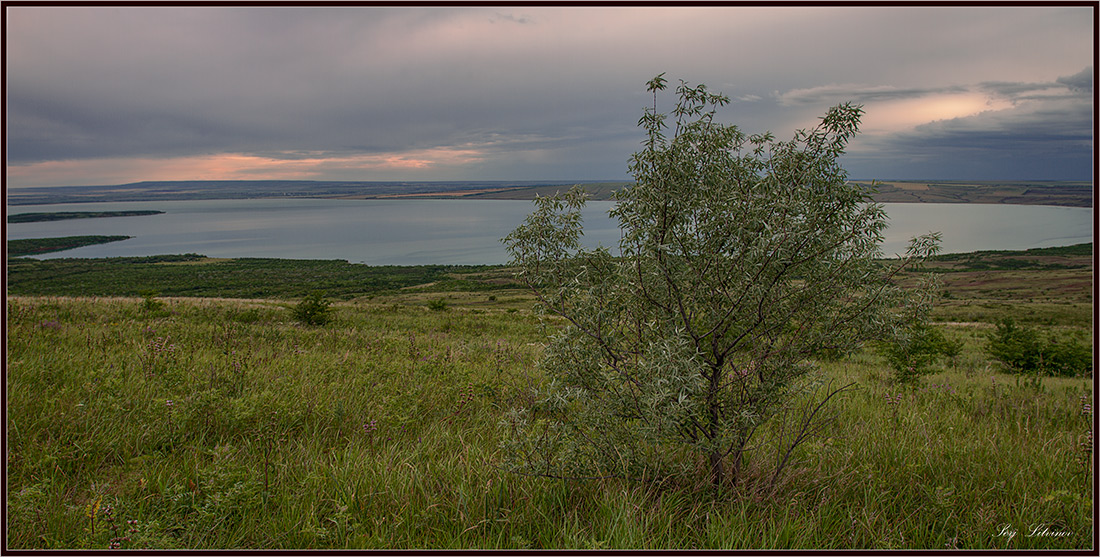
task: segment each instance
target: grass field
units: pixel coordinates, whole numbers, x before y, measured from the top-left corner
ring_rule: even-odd
[[[984,352],[986,330],[1000,317],[1034,312],[1038,323],[1091,335],[1091,292],[1066,286],[1040,295],[1012,290],[1005,298],[965,286],[972,271],[1039,286],[1050,269],[972,270],[1001,256],[943,263],[950,297],[938,326],[963,345],[962,354],[914,387],[899,386],[875,349],[820,366],[826,377],[859,385],[831,406],[833,428],[801,449],[796,466],[774,494],[758,490],[773,454],[750,454],[747,478],[735,491],[716,493],[704,488],[639,484],[617,480],[566,482],[506,474],[498,469],[501,420],[508,408],[526,403],[530,385],[542,379],[535,363],[545,338],[524,294],[509,287],[500,269],[485,269],[466,277],[502,289],[451,291],[432,283],[335,302],[333,321],[322,327],[301,326],[290,317],[294,301],[184,298],[9,296],[7,300],[7,548],[539,548],[570,549],[811,548],[973,548],[1086,549],[1094,546],[1092,427],[1093,382],[1089,377],[1028,379],[1006,374]],[[1091,274],[1089,267],[1059,270]]]

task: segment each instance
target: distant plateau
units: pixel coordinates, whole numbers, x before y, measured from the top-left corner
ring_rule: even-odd
[[[150,181],[110,186],[72,186],[13,188],[6,190],[7,206],[105,202],[164,201],[215,199],[308,198],[357,199],[410,198],[532,199],[537,195],[552,195],[577,184],[585,187],[593,200],[610,200],[614,191],[631,186],[630,181],[400,181]],[[874,201],[884,203],[965,203],[1043,205],[1078,207],[1092,207],[1092,182],[1026,181],[887,181],[852,180],[868,189]]]

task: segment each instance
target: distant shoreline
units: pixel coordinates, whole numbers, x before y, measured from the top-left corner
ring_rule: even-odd
[[[6,218],[7,223],[17,223],[48,222],[52,221],[91,218],[102,218],[136,216],[147,216],[159,214],[163,214],[163,211],[151,210],[138,210],[134,211],[112,211],[90,212],[42,212],[10,214]]]
[[[575,185],[582,185],[589,191],[591,200],[611,200],[614,191],[631,186],[630,181],[509,181],[431,182],[322,182],[300,181],[189,181],[185,182],[146,182],[113,186],[73,186],[8,189],[7,206],[105,202],[137,202],[226,199],[479,199],[528,200],[565,191]],[[1093,187],[1090,182],[1046,181],[894,181],[875,182],[877,190],[871,194],[872,201],[883,203],[959,203],[1036,205],[1078,207],[1092,207]],[[870,190],[871,180],[852,180]]]

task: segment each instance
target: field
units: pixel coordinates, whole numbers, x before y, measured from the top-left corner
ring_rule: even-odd
[[[884,203],[977,203],[1047,205],[1082,207],[1092,207],[1092,184],[1085,182],[921,182],[887,181],[875,183],[872,197],[875,202]],[[554,185],[514,187],[462,196],[478,199],[533,199],[535,195],[549,196],[568,189],[570,185]],[[593,200],[610,200],[614,191],[630,186],[630,182],[583,183]],[[873,188],[870,181],[855,181],[869,189]]]
[[[746,482],[719,494],[703,487],[647,485],[615,480],[567,482],[507,474],[498,469],[502,418],[509,408],[527,402],[528,386],[543,379],[535,363],[546,338],[529,301],[500,268],[419,270],[413,285],[391,285],[359,292],[334,289],[333,321],[323,326],[305,326],[292,319],[293,293],[244,299],[67,294],[9,291],[7,302],[7,548],[197,548],[688,549],[696,548],[1085,549],[1095,547],[1092,438],[1094,392],[1091,378],[1027,378],[1005,373],[983,350],[994,322],[1008,315],[1062,334],[1092,335],[1091,250],[1091,245],[1064,250],[947,256],[929,266],[942,273],[946,296],[934,314],[946,336],[963,343],[962,353],[913,387],[898,385],[872,346],[844,361],[820,363],[826,377],[859,385],[830,406],[833,427],[806,445],[776,494],[760,490],[771,454],[752,454]],[[220,264],[203,258],[162,265],[184,273]],[[157,283],[163,294],[174,283]]]
[[[1092,207],[1092,184],[1087,182],[968,182],[946,181],[934,182],[887,181],[875,183],[874,200],[881,203],[987,203]],[[856,181],[870,187],[871,181]]]

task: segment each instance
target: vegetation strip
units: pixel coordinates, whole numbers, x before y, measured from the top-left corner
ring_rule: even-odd
[[[122,217],[129,216],[144,216],[160,214],[164,214],[164,211],[150,210],[134,210],[132,211],[111,211],[89,212],[45,212],[21,213],[7,216],[7,222],[11,224],[20,223],[42,222],[73,219],[94,218]]]
[[[93,235],[86,236],[75,236],[51,238],[8,240],[6,244],[9,261],[9,270],[12,263],[10,258],[31,255],[68,250],[86,246],[125,240],[132,236],[114,235],[109,236]]]
[[[515,287],[503,267],[430,265],[420,266],[367,266],[340,260],[301,260],[246,258],[225,260],[208,258],[194,254],[160,256],[87,259],[57,259],[39,260],[23,258],[8,259],[8,292],[12,294],[80,296],[137,296],[149,290],[167,296],[292,299],[316,290],[330,297],[344,300],[420,285],[426,290],[483,291]]]

